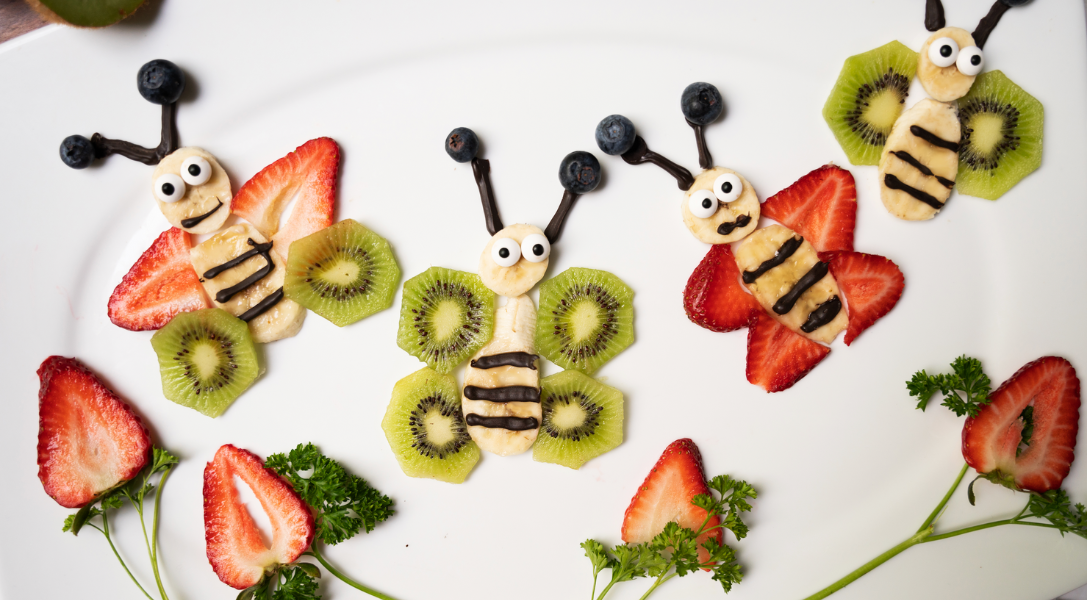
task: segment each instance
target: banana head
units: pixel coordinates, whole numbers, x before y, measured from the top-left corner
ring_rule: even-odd
[[[493,235],[481,255],[478,269],[478,273],[486,286],[499,295],[510,297],[517,297],[531,290],[543,277],[546,272],[549,260],[550,244],[541,229],[533,225],[515,224],[503,228]]]
[[[760,201],[750,183],[733,170],[721,167],[715,167],[703,171],[696,179],[684,197],[681,208],[684,222],[694,236],[705,243],[714,244],[730,243],[744,238],[757,228],[760,215]]]
[[[225,171],[211,154],[199,148],[185,146],[164,157],[158,164],[153,175],[153,195],[162,213],[172,225],[191,233],[209,233],[218,230],[229,216],[232,195],[229,177]]]
[[[984,67],[984,58],[981,50],[970,33],[958,27],[944,27],[934,32],[921,48],[917,76],[928,94],[934,99],[943,102],[955,101],[968,93],[976,77]]]

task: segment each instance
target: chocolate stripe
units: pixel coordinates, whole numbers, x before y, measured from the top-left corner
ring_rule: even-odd
[[[840,311],[842,307],[841,299],[837,296],[833,296],[832,298],[821,304],[813,311],[809,315],[805,323],[801,326],[801,330],[806,333],[810,333],[832,321]]]
[[[949,189],[953,188],[955,182],[936,175],[930,169],[907,152],[903,151],[891,151],[894,155],[915,168],[924,175],[933,177],[940,183]]]
[[[517,431],[536,429],[539,427],[538,420],[532,417],[527,418],[509,417],[482,417],[473,413],[469,413],[466,417],[465,421],[468,426],[480,426],[490,428],[498,428]]]
[[[220,303],[224,303],[230,300],[232,297],[271,273],[274,268],[274,264],[267,252],[259,254],[266,260],[266,265],[243,280],[233,286],[220,290],[216,295],[215,300]]]
[[[903,191],[918,200],[928,205],[937,210],[942,209],[943,203],[933,196],[921,190],[919,190],[902,182],[894,174],[887,174],[885,177],[885,185],[890,189]]]
[[[470,364],[472,367],[480,369],[489,369],[504,366],[510,366],[526,368],[536,370],[536,361],[539,355],[522,352],[507,352],[482,357],[472,360]]]
[[[820,280],[828,273],[829,269],[828,264],[820,261],[813,265],[809,271],[796,282],[790,291],[780,298],[772,307],[775,313],[782,315],[787,314],[793,307],[803,293]]]
[[[750,223],[751,219],[749,215],[745,214],[740,216],[733,222],[726,222],[719,225],[716,232],[721,235],[728,235],[736,229],[745,227]]]
[[[266,312],[281,301],[284,297],[283,287],[280,287],[251,308],[238,317],[243,321],[248,322]]]
[[[939,137],[917,125],[913,125],[909,128],[912,134],[935,146],[943,148],[957,153],[959,149],[959,143],[945,140]]]
[[[225,271],[235,267],[252,257],[269,251],[272,247],[272,242],[268,242],[263,244],[257,244],[251,238],[247,240],[249,245],[254,247],[245,253],[218,266],[211,268],[202,275],[206,278],[211,279]]]
[[[210,211],[204,214],[194,217],[183,219],[181,222],[182,227],[187,229],[194,227],[207,218],[219,210],[223,205],[222,201],[218,199],[218,205]]]
[[[483,388],[469,385],[464,387],[463,393],[465,397],[471,400],[484,400],[494,402],[540,402],[540,391],[537,387],[523,386],[508,386],[496,388]]]
[[[778,250],[773,257],[765,261],[757,268],[751,271],[745,271],[742,276],[742,280],[747,284],[753,283],[760,277],[771,269],[782,264],[787,259],[799,248],[803,241],[803,237],[793,237],[786,241]]]

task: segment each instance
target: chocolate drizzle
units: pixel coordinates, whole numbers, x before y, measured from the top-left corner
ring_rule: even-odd
[[[833,320],[841,310],[842,306],[841,300],[837,295],[819,305],[815,310],[810,313],[805,323],[801,326],[801,330],[806,333],[812,332]]]
[[[153,166],[158,164],[161,160],[179,147],[179,139],[176,127],[176,103],[162,105],[162,127],[160,143],[156,148],[146,148],[126,141],[109,139],[98,133],[93,134],[90,140],[95,152],[95,158],[99,159],[112,154],[117,154],[138,162]]]
[[[238,317],[243,321],[248,322],[266,312],[281,301],[284,297],[283,287],[280,287],[251,308]]]
[[[946,22],[943,8],[941,0],[927,0],[926,5],[925,26],[928,31],[934,32],[945,27]]]
[[[976,44],[979,49],[983,48],[989,36],[995,28],[1002,16],[1010,7],[1002,2],[1001,0],[997,0],[983,19],[979,23],[972,35]]]
[[[507,352],[482,357],[473,360],[469,363],[473,368],[484,369],[489,369],[504,366],[510,366],[526,368],[536,370],[536,361],[539,355],[522,352]]]
[[[246,241],[254,248],[227,262],[212,268],[205,272],[203,276],[208,279],[214,278],[223,272],[241,264],[250,258],[259,255],[266,259],[266,265],[240,282],[217,292],[215,300],[220,303],[224,303],[230,300],[233,296],[254,284],[272,272],[274,265],[269,253],[272,247],[272,242],[258,244],[250,238]]]
[[[795,304],[803,293],[820,280],[829,272],[829,267],[827,263],[821,261],[813,265],[810,270],[795,283],[793,287],[774,304],[772,308],[775,313],[779,315],[784,315],[791,311]]]
[[[688,125],[690,125],[694,131],[696,136],[696,141],[699,154],[699,162],[700,166],[703,170],[707,170],[713,167],[713,161],[708,149],[705,138],[703,125],[687,120]]]
[[[235,267],[252,257],[257,255],[266,253],[272,249],[272,242],[258,244],[250,238],[246,242],[254,248],[245,253],[218,266],[212,268],[206,271],[203,276],[206,278],[211,279],[225,271]]]
[[[937,210],[943,209],[943,203],[933,196],[923,191],[904,183],[892,174],[886,174],[884,182],[888,189],[904,191],[911,196]]]
[[[540,388],[528,386],[508,386],[496,388],[483,388],[470,385],[463,388],[464,396],[471,400],[484,400],[494,402],[540,402]]]
[[[949,189],[953,188],[954,181],[935,175],[930,169],[907,152],[903,151],[892,151],[891,153],[913,167],[926,176],[934,177],[937,181]]]
[[[686,191],[694,185],[694,178],[688,170],[662,156],[648,149],[646,142],[640,136],[636,136],[634,143],[630,149],[621,155],[624,161],[632,165],[636,165],[648,162],[660,167],[675,178],[680,189]]]
[[[751,271],[745,271],[742,276],[742,279],[745,284],[752,284],[760,277],[771,269],[782,264],[787,259],[799,248],[803,241],[803,237],[793,237],[782,244],[773,257],[765,261],[757,268]]]
[[[492,236],[504,227],[500,218],[493,190],[489,177],[489,160],[474,157],[471,162],[474,176],[479,190],[488,231]]]
[[[750,223],[751,219],[749,215],[745,214],[740,216],[733,222],[729,222],[721,223],[716,230],[719,235],[729,235],[736,229],[745,227]]]
[[[558,209],[545,229],[544,234],[550,244],[555,244],[561,235],[564,223],[574,205],[579,197],[579,195],[565,189]]]
[[[480,426],[490,428],[500,428],[515,431],[529,430],[538,428],[539,424],[536,418],[532,417],[525,418],[513,417],[484,417],[471,413],[466,416],[465,422],[469,426]]]
[[[953,152],[958,152],[959,148],[959,143],[945,140],[917,125],[912,125],[910,128],[911,133],[932,145],[949,150]]]
[[[181,222],[182,227],[187,229],[194,227],[204,220],[212,215],[220,209],[223,205],[222,201],[218,199],[218,204],[215,208],[208,212],[198,216],[184,219]]]

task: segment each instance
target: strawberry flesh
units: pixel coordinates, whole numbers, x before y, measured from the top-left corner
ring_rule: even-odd
[[[99,495],[136,476],[151,457],[151,441],[147,430],[131,408],[79,361],[73,358],[51,356],[42,363],[37,372],[41,383],[39,394],[39,427],[37,451],[38,475],[47,494],[68,509],[82,507]]]
[[[768,199],[762,206],[762,215],[778,222],[801,234],[819,252],[842,250],[852,251],[857,207],[855,182],[851,173],[832,164],[828,164],[809,173],[782,191]]]
[[[313,516],[308,507],[288,483],[271,470],[264,467],[262,459],[250,452],[228,444],[221,447],[204,471],[204,517],[208,560],[222,582],[237,589],[244,589],[259,583],[267,570],[278,564],[293,563],[311,544],[315,529]],[[270,547],[264,545],[257,527],[240,497],[234,482],[235,477],[247,483],[271,522],[273,533]]]
[[[890,311],[900,299],[904,289],[904,277],[898,266],[890,260],[881,256],[848,251],[820,253],[819,259],[828,263],[832,275],[837,282],[845,301],[848,317],[848,325],[844,342],[848,345],[865,330]]]
[[[1042,493],[1059,487],[1070,470],[1078,431],[1080,403],[1080,383],[1072,365],[1063,358],[1047,356],[1025,365],[990,395],[991,402],[981,408],[977,416],[968,418],[963,429],[962,442],[963,455],[967,463],[981,474],[987,474],[992,481],[1020,489]],[[1021,443],[1024,423],[1020,417],[1027,406],[1032,406],[1033,431],[1029,444],[1016,456]]]
[[[307,236],[332,224],[335,204],[336,180],[339,164],[339,147],[331,138],[318,138],[309,141],[262,170],[244,184],[232,200],[231,211],[249,221],[266,237],[272,240],[274,250],[286,261],[291,243],[295,240]],[[297,198],[283,229],[279,228],[280,217],[291,201]]]
[[[661,532],[669,522],[675,522],[682,527],[697,531],[706,520],[707,511],[692,504],[691,500],[697,495],[711,493],[706,484],[700,452],[691,439],[680,439],[669,445],[637,491],[626,510],[621,532],[623,541],[632,544],[648,542]],[[723,545],[723,530],[719,528],[702,534],[697,541],[699,545],[712,538]],[[709,558],[708,551],[699,547],[699,559],[705,564]],[[720,523],[718,516],[712,516],[706,526],[713,527]]]
[[[189,233],[177,228],[171,228],[161,234],[149,248],[139,258],[112,293],[108,303],[108,316],[115,325],[133,331],[156,330],[164,326],[177,314],[208,308],[212,306],[192,265],[189,254],[191,244]]]
[[[758,302],[740,282],[740,273],[729,244],[713,245],[688,280],[684,293],[684,308],[689,319],[696,324],[712,331],[732,331],[746,326],[762,309]]]
[[[746,374],[749,382],[762,388],[769,392],[779,392],[789,388],[802,378],[829,354],[829,348],[797,334],[764,313],[756,316],[749,330],[748,338]]]

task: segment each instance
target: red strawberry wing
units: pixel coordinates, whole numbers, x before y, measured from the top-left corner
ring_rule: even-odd
[[[245,589],[261,581],[267,568],[279,564],[290,564],[308,548],[314,536],[314,519],[309,509],[290,485],[271,470],[264,467],[261,459],[252,453],[228,444],[221,447],[204,471],[204,516],[208,560],[221,581],[237,589]],[[235,475],[247,484],[260,503],[271,523],[273,534],[270,548],[264,545],[257,527],[240,497],[234,483]]]
[[[857,208],[855,182],[851,173],[832,164],[828,164],[809,173],[784,190],[766,200],[762,207],[762,215],[775,220],[801,234],[819,252],[838,250],[853,250],[853,242]]]
[[[785,327],[764,313],[757,316],[749,329],[746,372],[748,381],[770,392],[779,392],[789,388],[802,378],[829,354],[829,348],[806,338]]]
[[[127,405],[78,360],[52,355],[38,369],[41,385],[39,393],[39,428],[37,452],[38,474],[46,492],[64,507],[81,508],[102,493],[136,476],[149,460],[151,452],[150,437],[142,422]]]
[[[177,228],[171,228],[161,234],[149,248],[139,258],[112,293],[108,305],[108,316],[115,325],[133,331],[156,330],[164,326],[177,314],[207,308],[212,306],[190,261],[189,252],[191,244],[189,233]]]
[[[1043,492],[1058,488],[1070,471],[1078,431],[1080,403],[1080,383],[1072,365],[1063,358],[1047,356],[1025,365],[990,395],[991,403],[983,407],[976,417],[968,418],[963,429],[963,454],[968,464],[980,473],[989,474],[1002,484],[1010,478],[1019,489]],[[1033,430],[1029,444],[1019,453],[1024,423],[1021,416],[1028,406],[1032,407]]]
[[[740,273],[729,244],[712,245],[710,250],[689,278],[684,293],[684,308],[689,319],[700,326],[713,331],[732,331],[746,326],[754,316],[762,312],[761,306],[740,282]]]
[[[853,340],[892,309],[900,299],[904,289],[904,276],[896,264],[885,257],[848,251],[820,253],[820,260],[828,263],[831,273],[837,282],[844,297],[848,316],[848,325],[844,343],[849,346]]]

